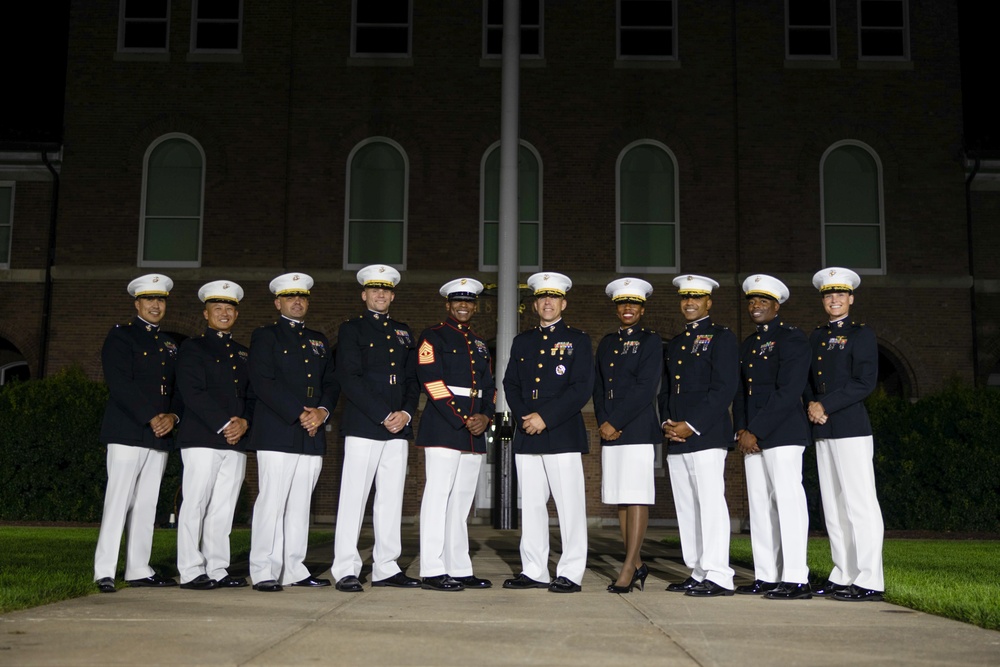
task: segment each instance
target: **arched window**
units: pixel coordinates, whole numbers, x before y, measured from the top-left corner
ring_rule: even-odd
[[[344,264],[346,269],[356,269],[372,263],[383,263],[405,270],[408,202],[408,160],[401,147],[390,139],[382,137],[373,137],[362,142],[353,149],[348,159]]]
[[[675,156],[664,144],[649,140],[641,140],[628,145],[620,154],[616,168],[617,178],[617,270],[653,273],[677,272],[679,264],[679,210],[677,169]]]
[[[140,230],[139,266],[176,267],[200,267],[202,234],[205,157],[202,147],[191,137],[183,134],[171,133],[158,138],[147,150],[144,161]]]
[[[878,156],[870,147],[858,141],[846,140],[834,144],[825,152],[821,160],[822,263],[826,266],[844,266],[864,274],[885,274],[885,250],[883,208],[882,169]]]
[[[518,156],[519,257],[518,262],[520,271],[540,271],[542,259],[542,175],[541,160],[535,148],[525,141],[520,141]],[[500,151],[498,142],[490,147],[484,155],[481,166],[480,231],[482,242],[480,248],[480,271],[494,271],[498,270],[498,243],[500,188]]]

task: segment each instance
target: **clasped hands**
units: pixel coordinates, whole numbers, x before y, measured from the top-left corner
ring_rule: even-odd
[[[306,430],[309,437],[313,437],[326,420],[328,413],[324,408],[316,408],[304,407],[304,411],[300,414],[299,419],[300,425]]]

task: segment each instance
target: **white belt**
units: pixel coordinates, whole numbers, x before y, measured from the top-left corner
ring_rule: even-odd
[[[447,385],[447,387],[452,394],[458,396],[478,398],[482,396],[482,391],[478,389],[473,389],[465,387],[458,387]]]

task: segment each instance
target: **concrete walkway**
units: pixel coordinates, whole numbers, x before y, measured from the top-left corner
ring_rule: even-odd
[[[502,580],[519,571],[518,533],[475,526],[471,530],[476,574],[494,580],[494,589],[452,593],[368,588],[368,569],[364,571],[365,592],[345,595],[330,588],[264,594],[248,589],[206,591],[123,589],[112,595],[96,595],[0,616],[0,665],[463,665],[683,666],[694,665],[1000,665],[1000,633],[881,603],[844,603],[821,599],[787,602],[769,601],[747,595],[701,600],[663,591],[666,584],[686,577],[679,553],[657,543],[666,531],[651,530],[644,550],[651,572],[645,591],[620,596],[607,593],[604,587],[617,572],[621,551],[617,530],[591,530],[589,568],[580,594],[558,595],[542,590],[512,591],[501,589]],[[404,527],[404,565],[413,577],[419,573],[417,531]],[[309,563],[318,574],[329,568],[333,546],[326,544],[311,549]],[[372,535],[367,530],[362,537],[367,568]],[[752,572],[737,570],[740,584],[752,579]]]

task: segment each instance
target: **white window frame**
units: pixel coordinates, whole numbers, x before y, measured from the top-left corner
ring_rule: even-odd
[[[127,22],[136,23],[144,23],[161,22],[165,20],[166,26],[165,44],[163,48],[133,47],[125,48],[124,43],[126,22],[125,11],[127,0],[119,0],[119,26],[117,40],[117,51],[123,53],[165,53],[169,52],[170,34],[171,0],[167,0],[166,5],[166,15],[165,19],[131,19]]]
[[[520,54],[520,59],[527,60],[539,60],[544,59],[545,55],[544,41],[545,33],[545,11],[544,0],[538,0],[539,8],[539,24],[525,24],[519,20],[519,30],[524,31],[525,28],[533,28],[537,29],[539,37],[539,50],[538,54]],[[491,26],[495,28],[497,24],[488,24],[488,10],[489,0],[483,0],[482,9],[482,59],[500,59],[503,54],[490,54],[487,50],[487,40],[488,30]],[[517,0],[519,3],[519,10],[521,0]]]
[[[143,160],[140,213],[139,240],[137,255],[138,259],[137,266],[142,267],[185,268],[196,268],[201,266],[204,229],[205,182],[207,169],[207,162],[204,148],[196,139],[188,134],[174,132],[162,135],[149,144],[144,155]],[[187,141],[197,148],[201,155],[202,162],[198,221],[199,225],[197,259],[180,261],[174,260],[145,260],[143,255],[146,221],[146,207],[149,166],[149,159],[156,147],[170,139],[181,139]]]
[[[897,62],[910,60],[910,28],[909,21],[908,0],[873,0],[881,2],[895,2],[902,5],[902,14],[903,24],[901,28],[903,39],[903,54],[898,56],[867,56],[862,53],[862,31],[896,31],[901,29],[880,27],[866,28],[861,23],[862,18],[861,9],[862,0],[858,0],[857,5],[858,29],[857,35],[858,43],[858,54],[859,60],[874,61],[884,61]]]
[[[829,0],[830,10],[830,26],[812,25],[790,25],[790,19],[789,0],[785,0],[785,60],[834,60],[838,59],[836,0]],[[831,49],[831,53],[828,55],[790,54],[790,38],[789,33],[790,29],[801,30],[829,30]]]
[[[216,54],[233,54],[242,52],[242,36],[244,4],[243,0],[238,0],[239,9],[237,19],[198,19],[198,8],[200,0],[192,0],[191,17],[190,52],[193,53]],[[237,44],[235,48],[228,49],[208,48],[196,48],[198,29],[200,24],[230,24],[236,22],[238,27],[237,36]]]
[[[538,166],[538,191],[537,195],[538,203],[538,265],[520,265],[520,245],[518,242],[518,272],[539,272],[544,262],[543,244],[544,218],[543,210],[544,196],[544,171],[542,159],[537,149],[530,143],[522,139],[518,143],[529,150],[534,157]],[[479,271],[494,272],[498,271],[498,265],[487,265],[484,260],[485,240],[485,204],[486,176],[485,169],[488,158],[494,150],[499,150],[500,141],[496,141],[485,150],[481,158],[480,171],[479,222]],[[520,210],[518,206],[518,225],[520,226]]]
[[[349,262],[350,236],[350,228],[351,184],[353,160],[359,150],[372,143],[387,143],[398,151],[402,157],[404,166],[403,200],[402,263],[383,262],[401,271],[406,270],[408,254],[408,216],[410,165],[407,153],[399,143],[385,136],[372,136],[361,141],[349,153],[346,164],[344,222],[343,245],[343,265],[345,270],[357,270],[369,264],[367,263]]]
[[[886,255],[885,216],[884,211],[884,172],[881,160],[877,152],[868,144],[858,140],[846,139],[836,142],[828,147],[823,154],[819,163],[821,255],[820,259],[821,265],[826,266],[826,233],[827,227],[825,201],[825,162],[829,155],[839,148],[846,146],[855,146],[863,149],[872,157],[877,169],[878,205],[880,257],[881,269],[847,267],[862,275],[883,275],[887,274]],[[830,226],[850,226],[831,223]],[[873,225],[850,225],[868,227]]]
[[[675,61],[679,59],[678,53],[679,49],[678,0],[671,0],[672,12],[672,25],[668,27],[672,37],[673,54],[666,56],[653,56],[623,55],[621,51],[622,33],[623,28],[621,24],[621,0],[617,0],[616,5],[616,54],[618,60],[663,61]],[[651,26],[643,28],[630,26],[625,29],[639,31],[645,29],[653,30],[661,28]],[[667,0],[647,0],[662,2]]]
[[[357,10],[358,0],[352,0],[350,44],[350,53],[352,58],[411,58],[413,50],[413,0],[407,0],[408,5],[407,32],[407,53],[358,52],[356,46],[357,27],[402,27],[403,24],[387,24],[383,23],[373,24],[359,24],[357,20]],[[359,0],[372,2],[378,0]]]
[[[615,215],[616,219],[615,232],[615,259],[617,272],[650,273],[680,273],[681,242],[680,227],[681,229],[680,210],[679,170],[677,158],[671,149],[665,144],[659,141],[651,139],[641,139],[632,142],[623,148],[619,154],[615,164]],[[667,267],[646,267],[627,265],[622,265],[621,246],[621,229],[623,223],[621,219],[621,163],[626,154],[634,148],[641,145],[651,145],[663,150],[669,157],[673,164],[674,178],[674,223],[647,223],[651,224],[674,224],[674,246],[675,250],[674,265]]]
[[[10,204],[8,222],[5,226],[9,227],[10,231],[6,256],[6,261],[0,261],[0,269],[9,269],[11,264],[12,256],[11,257],[12,250],[14,213],[15,207],[16,185],[16,181],[0,181],[0,189],[10,188]]]

